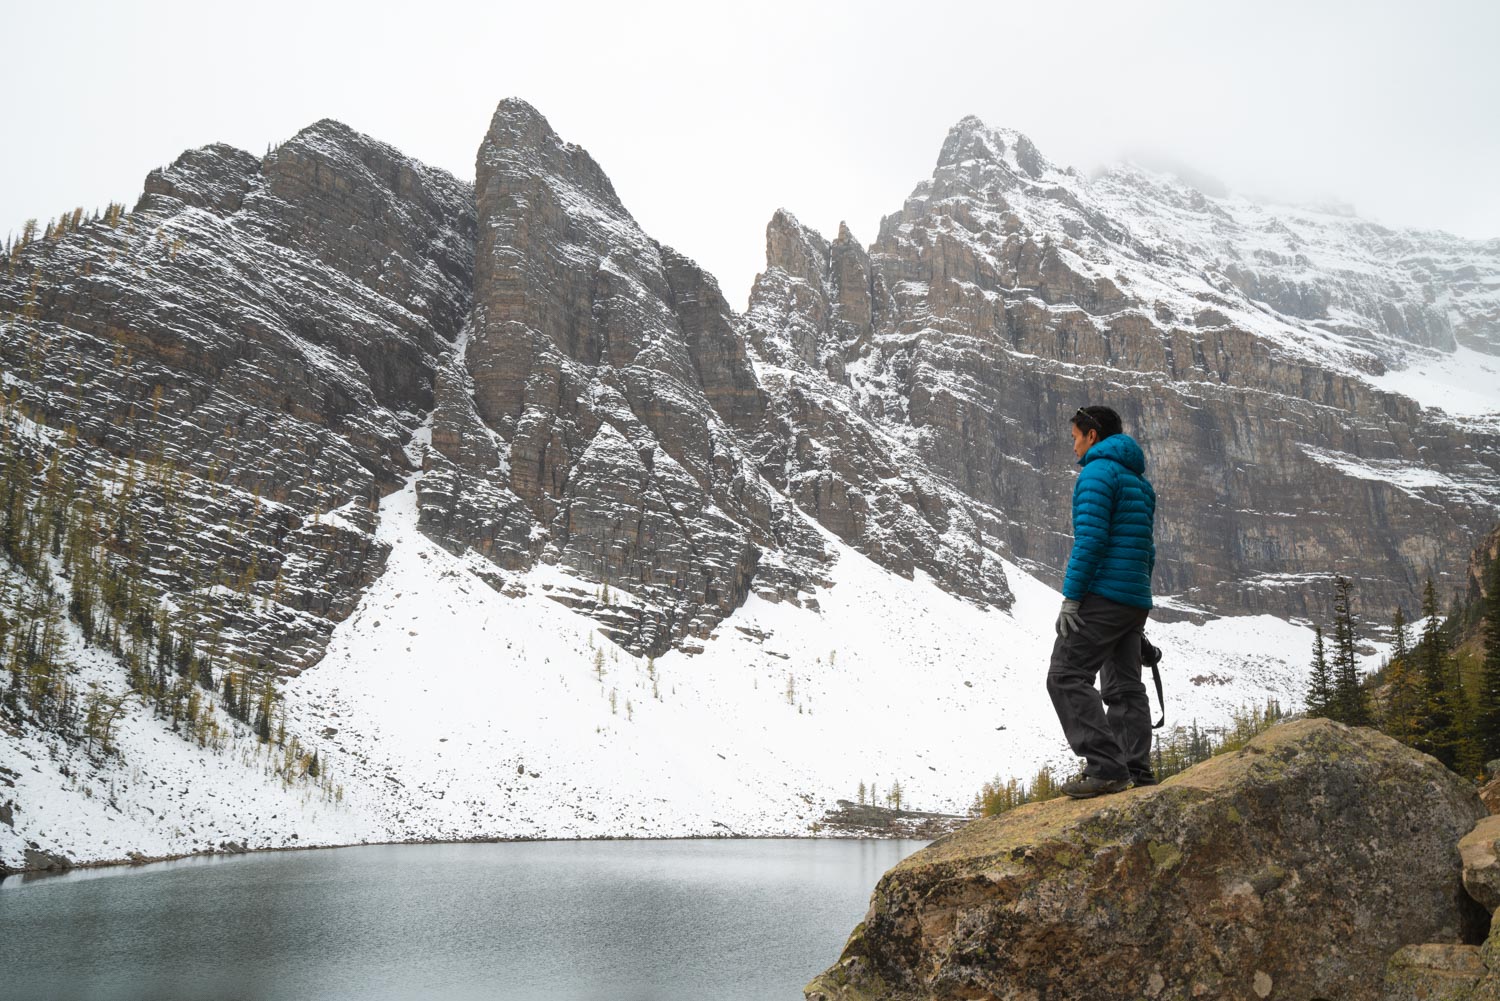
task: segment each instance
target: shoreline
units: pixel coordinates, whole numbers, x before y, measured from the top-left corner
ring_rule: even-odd
[[[850,832],[837,834],[814,833],[795,835],[710,834],[640,837],[628,835],[604,835],[588,837],[515,837],[419,838],[383,841],[368,841],[334,844],[281,845],[252,848],[243,847],[148,856],[137,853],[125,857],[73,863],[67,865],[17,869],[0,865],[0,885],[13,879],[29,882],[47,879],[80,870],[142,867],[161,863],[293,851],[322,851],[348,848],[421,845],[557,843],[626,841],[751,840],[795,840],[826,841],[863,839],[878,840],[935,840],[907,833],[889,833]]]

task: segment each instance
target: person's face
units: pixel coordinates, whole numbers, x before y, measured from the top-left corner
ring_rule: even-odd
[[[1082,433],[1076,424],[1070,424],[1073,443],[1073,450],[1076,457],[1081,458],[1098,440],[1098,432],[1092,429],[1086,433]]]

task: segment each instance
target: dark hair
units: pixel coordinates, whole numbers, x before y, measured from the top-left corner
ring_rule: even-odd
[[[1077,409],[1070,422],[1086,435],[1090,431],[1096,431],[1101,441],[1114,435],[1122,433],[1123,429],[1122,421],[1118,413],[1110,407],[1102,406],[1090,406]]]

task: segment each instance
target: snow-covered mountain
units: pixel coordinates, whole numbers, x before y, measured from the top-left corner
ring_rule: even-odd
[[[0,802],[10,802],[11,825],[0,824],[0,859],[13,866],[50,855],[81,860],[176,854],[233,847],[303,846],[431,838],[771,835],[802,835],[861,783],[880,794],[899,782],[908,805],[962,812],[985,780],[1069,764],[1043,684],[1058,593],[1007,564],[1015,594],[1008,612],[952,596],[919,571],[910,581],[824,535],[833,562],[814,609],[750,595],[696,656],[676,649],[658,658],[635,655],[605,638],[594,619],[551,598],[586,582],[546,563],[516,578],[526,591],[515,597],[496,591],[420,530],[415,482],[382,500],[377,535],[391,549],[385,571],[331,636],[325,658],[284,687],[288,730],[321,751],[322,780],[287,779],[276,747],[264,747],[239,725],[217,751],[186,742],[136,700],[117,726],[121,757],[99,763],[87,750],[45,732],[0,729]],[[1248,700],[1296,698],[1311,630],[1264,615],[1152,626],[1152,638],[1168,651],[1169,722],[1214,724]],[[117,663],[72,637],[81,678],[125,695]]]
[[[1449,581],[1500,505],[1500,379],[1500,245],[1382,229],[1349,217],[1208,197],[1171,178],[1124,166],[1091,179],[1049,163],[1024,136],[967,118],[951,131],[934,170],[866,248],[845,228],[831,241],[779,210],[767,228],[767,266],[739,314],[700,267],[641,231],[598,165],[522,101],[504,101],[481,145],[473,187],[333,122],[318,122],[261,159],[222,145],[191,151],[150,177],[134,211],[64,220],[8,255],[0,285],[7,504],[0,651],[15,680],[0,719],[0,864],[217,848],[439,837],[802,832],[860,783],[899,783],[917,807],[964,809],[982,781],[1064,758],[1042,682],[1068,533],[1067,417],[1081,404],[1110,402],[1144,445],[1162,498],[1158,572],[1173,721],[1210,720],[1266,696],[1292,702],[1331,574],[1351,575],[1376,620],[1430,575]]]

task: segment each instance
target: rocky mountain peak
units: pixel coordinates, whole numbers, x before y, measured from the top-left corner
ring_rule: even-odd
[[[393,149],[337,119],[326,117],[320,119],[297,131],[289,142],[311,142],[321,140],[331,141],[344,145],[378,145]]]
[[[586,150],[562,139],[538,110],[522,99],[509,96],[498,104],[477,154],[476,165],[477,184],[483,185],[486,176],[507,168],[521,175],[567,178],[568,182],[602,201],[606,211],[629,217],[604,171]]]
[[[977,116],[970,115],[963,118],[950,129],[941,148],[936,167],[956,167],[973,160],[1001,165],[1020,172],[1033,179],[1038,179],[1052,166],[1040,153],[1028,137],[1015,130],[989,126]]]
[[[986,159],[998,161],[1003,157],[1005,146],[1003,137],[993,134],[989,127],[976,115],[968,115],[951,127],[939,152],[937,167],[950,166],[970,159]]]
[[[423,530],[454,551],[475,550],[503,572],[551,562],[605,588],[552,595],[593,615],[625,646],[654,654],[702,639],[752,592],[795,601],[823,558],[823,545],[757,472],[754,454],[767,446],[766,400],[734,318],[716,282],[697,265],[642,233],[596,162],[582,149],[563,141],[528,103],[509,99],[500,103],[478,154],[476,204],[481,227],[474,272],[474,305],[460,368],[440,377],[430,460],[419,488]]]
[[[768,269],[777,268],[804,281],[820,284],[826,279],[829,243],[814,230],[805,226],[786,208],[778,208],[766,228],[766,260]]]

